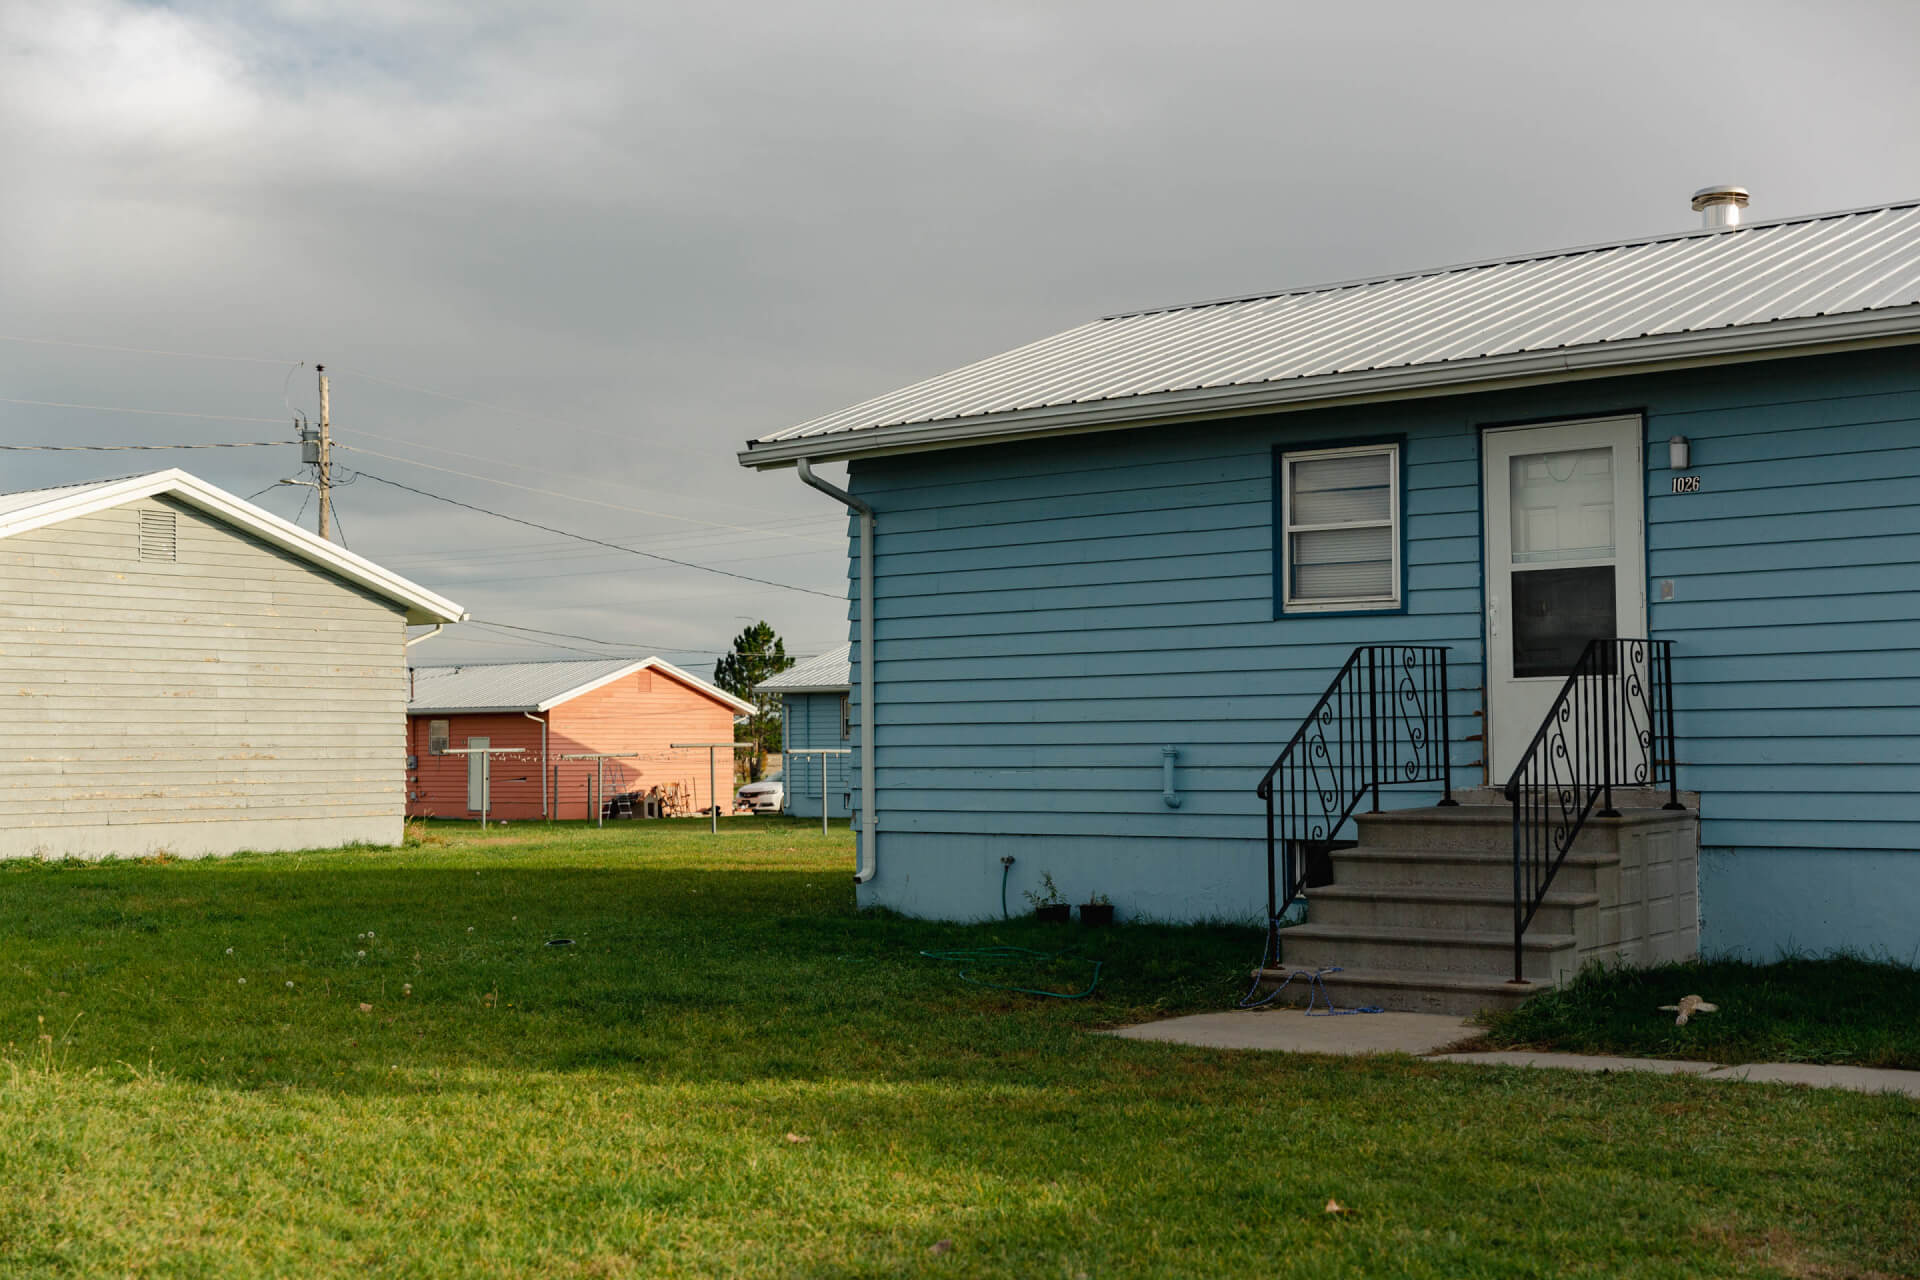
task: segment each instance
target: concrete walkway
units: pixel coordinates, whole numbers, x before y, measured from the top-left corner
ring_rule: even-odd
[[[1295,1008],[1196,1014],[1122,1029],[1109,1033],[1122,1038],[1210,1047],[1352,1056],[1399,1052],[1445,1062],[1489,1066],[1513,1066],[1594,1072],[1635,1071],[1696,1076],[1702,1079],[1784,1083],[1876,1093],[1894,1093],[1920,1099],[1920,1072],[1817,1064],[1770,1063],[1723,1066],[1711,1062],[1519,1051],[1447,1052],[1450,1047],[1479,1035],[1479,1027],[1454,1016],[1395,1012],[1328,1016],[1306,1014]]]
[[[1431,1054],[1475,1037],[1479,1029],[1457,1016],[1399,1012],[1372,1014],[1309,1015],[1294,1009],[1204,1013],[1129,1027],[1110,1033],[1123,1038],[1172,1042],[1218,1048],[1255,1049],[1339,1055],[1359,1055],[1385,1053]]]

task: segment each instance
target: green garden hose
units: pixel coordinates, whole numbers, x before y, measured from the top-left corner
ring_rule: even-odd
[[[948,951],[921,951],[919,955],[930,959],[968,964],[986,961],[1001,961],[1032,957],[1052,960],[1067,955],[1065,951],[1052,953],[1012,946],[991,947]],[[962,981],[987,988],[1056,999],[1075,1000],[1091,997],[1097,986],[1103,965],[1103,961],[1093,960],[1091,980],[1084,990],[1077,992],[1060,992],[988,982],[975,978],[964,969],[958,974]]]

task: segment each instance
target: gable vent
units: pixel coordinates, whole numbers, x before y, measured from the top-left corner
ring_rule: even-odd
[[[139,560],[153,562],[175,562],[177,546],[176,517],[172,511],[143,510],[138,513]]]

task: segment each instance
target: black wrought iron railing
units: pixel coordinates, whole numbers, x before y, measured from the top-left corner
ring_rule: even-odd
[[[1522,950],[1524,934],[1589,817],[1617,817],[1614,789],[1667,787],[1666,809],[1679,809],[1674,743],[1671,641],[1624,638],[1594,638],[1586,646],[1504,789],[1512,808],[1514,900],[1514,982],[1523,981]]]
[[[1325,852],[1362,800],[1371,797],[1373,811],[1379,811],[1382,786],[1439,781],[1445,789],[1440,805],[1453,806],[1449,752],[1447,648],[1435,646],[1373,645],[1357,647],[1255,789],[1266,802],[1269,942],[1276,943],[1279,918],[1304,890],[1310,853]]]

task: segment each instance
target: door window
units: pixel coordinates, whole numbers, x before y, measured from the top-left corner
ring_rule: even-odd
[[[1617,635],[1613,450],[1608,447],[1523,454],[1512,458],[1509,465],[1511,546],[1510,575],[1512,675],[1517,678],[1563,677],[1571,671],[1590,638]]]

